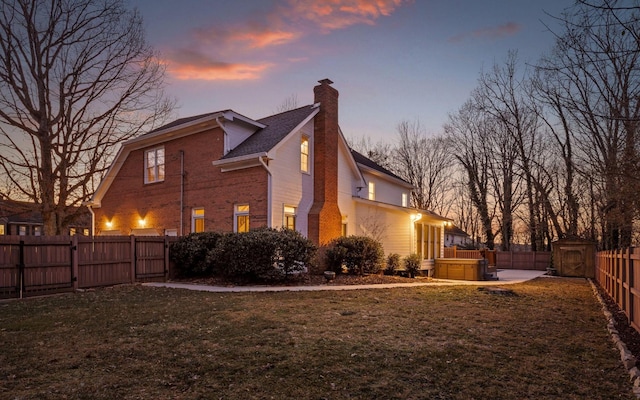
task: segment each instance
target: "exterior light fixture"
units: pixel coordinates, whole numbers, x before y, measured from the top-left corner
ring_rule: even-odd
[[[421,219],[422,218],[422,214],[420,213],[415,213],[417,214],[413,214],[411,215],[411,219],[414,223],[415,222]]]
[[[112,221],[107,221],[106,223],[106,227],[109,229],[110,229],[114,226],[113,225]]]
[[[140,219],[138,222],[140,227],[144,227],[146,223],[147,222],[143,219]]]

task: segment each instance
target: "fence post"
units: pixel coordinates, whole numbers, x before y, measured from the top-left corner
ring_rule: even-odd
[[[19,299],[23,299],[25,288],[25,276],[24,278],[25,273],[24,252],[24,246],[25,248],[24,240],[20,240],[19,245],[19,258],[18,271],[19,293]]]
[[[634,262],[632,255],[635,249],[631,246],[628,250],[628,260],[627,265],[628,271],[627,275],[628,283],[628,298],[627,302],[629,322],[633,324],[635,323],[634,296]]]
[[[79,280],[78,275],[79,271],[78,250],[78,235],[73,235],[71,242],[71,259],[72,263],[71,268],[72,269],[71,274],[72,283],[74,291],[78,290],[79,284]]]
[[[131,234],[130,238],[131,254],[131,282],[132,284],[136,282],[136,245],[135,236]]]
[[[164,281],[166,281],[169,274],[169,266],[170,268],[169,259],[169,240],[168,236],[165,236],[164,239]]]

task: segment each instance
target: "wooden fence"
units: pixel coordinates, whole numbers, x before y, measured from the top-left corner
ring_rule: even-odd
[[[493,262],[495,256],[495,264],[497,268],[504,269],[513,269],[536,270],[545,271],[550,265],[552,252],[517,251],[491,251],[469,250],[460,250],[455,247],[445,247],[444,258],[466,258],[479,259],[486,258]]]
[[[31,236],[0,236],[0,298],[17,298],[70,291],[88,288],[146,281],[165,280],[169,271],[169,244],[172,238],[164,237],[138,237],[132,236],[94,237],[76,236],[35,237]]]
[[[640,248],[629,248],[623,250],[605,251],[597,252],[596,257],[595,278],[598,283],[617,304],[621,310],[625,313],[631,325],[638,331],[640,331],[640,273],[636,273],[635,269],[640,268]]]

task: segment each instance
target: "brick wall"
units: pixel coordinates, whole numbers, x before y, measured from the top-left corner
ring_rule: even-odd
[[[164,143],[165,151],[165,181],[144,185],[144,152],[149,148],[132,151],[127,158],[114,181],[102,200],[102,207],[95,210],[96,234],[106,229],[120,230],[122,234],[129,234],[133,228],[141,228],[138,222],[142,217],[146,221],[145,228],[155,228],[159,234],[164,234],[165,229],[177,229],[179,234],[188,234],[191,230],[191,212],[193,207],[203,207],[205,211],[205,230],[233,231],[234,203],[249,203],[251,210],[251,227],[266,225],[267,219],[267,173],[263,168],[258,167],[237,171],[222,173],[219,167],[212,166],[212,161],[222,158],[224,141],[222,129],[216,127],[203,132],[197,133]],[[181,159],[184,155],[184,190],[182,214],[183,218],[182,231],[180,230],[181,168]],[[106,221],[112,221],[113,227],[107,228]]]

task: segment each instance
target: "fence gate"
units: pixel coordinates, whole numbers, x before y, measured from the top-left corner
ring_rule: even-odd
[[[74,279],[72,269],[73,251],[69,237],[27,237],[18,241],[5,239],[0,242],[0,298],[20,298],[39,295],[73,291],[73,283]]]

